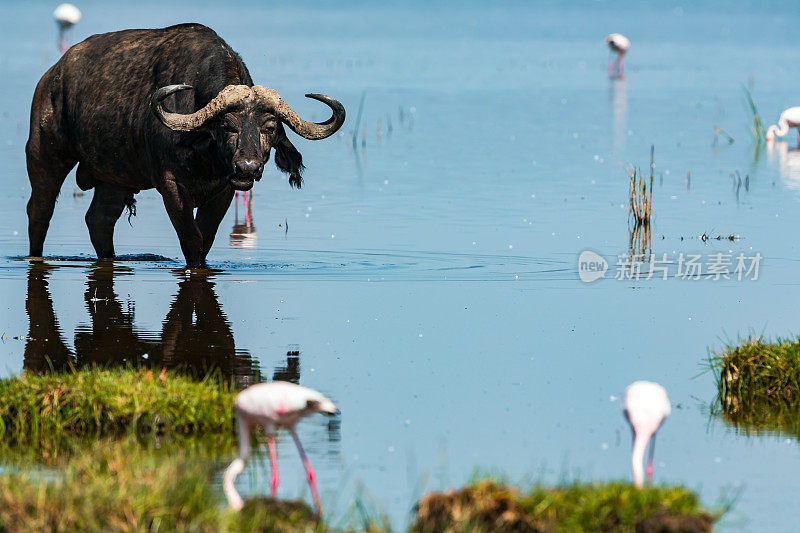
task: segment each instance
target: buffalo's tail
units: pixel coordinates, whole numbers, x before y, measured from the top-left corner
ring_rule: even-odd
[[[125,197],[124,203],[128,214],[127,218],[128,224],[132,226],[131,218],[136,216],[136,201],[132,193]]]

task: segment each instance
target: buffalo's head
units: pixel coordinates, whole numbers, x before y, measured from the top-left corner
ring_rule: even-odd
[[[336,100],[325,95],[315,94],[305,94],[309,98],[323,102],[334,111],[330,119],[322,123],[312,123],[304,121],[283,101],[275,90],[261,86],[231,85],[226,87],[203,108],[191,114],[168,113],[163,107],[163,100],[175,92],[192,89],[190,85],[169,85],[156,90],[151,97],[151,108],[160,121],[172,130],[185,132],[202,130],[208,132],[216,142],[218,156],[229,172],[228,179],[234,189],[247,191],[252,187],[254,180],[259,180],[272,148],[285,140],[284,124],[299,135],[307,139],[316,140],[323,139],[335,133],[343,124],[345,117],[344,107]]]

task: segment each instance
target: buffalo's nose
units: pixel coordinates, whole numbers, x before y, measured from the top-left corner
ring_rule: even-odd
[[[263,165],[257,161],[249,160],[245,160],[241,161],[236,161],[235,166],[237,173],[247,175],[256,175],[260,173],[263,169]]]

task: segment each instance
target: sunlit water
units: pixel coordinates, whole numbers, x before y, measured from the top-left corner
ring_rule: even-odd
[[[800,68],[791,30],[800,10],[793,2],[751,9],[724,3],[660,7],[600,3],[456,7],[425,3],[304,6],[254,3],[235,9],[216,2],[147,3],[126,7],[83,1],[84,18],[69,37],[75,42],[91,34],[130,27],[157,27],[190,20],[209,24],[242,55],[257,83],[272,86],[303,116],[321,121],[325,110],[301,95],[321,91],[339,98],[348,109],[348,121],[336,137],[320,142],[296,141],[308,167],[304,189],[293,190],[273,166],[255,188],[251,218],[246,222],[243,201],[228,213],[211,252],[211,277],[183,275],[177,239],[156,193],[139,194],[137,217],[117,223],[116,247],[128,260],[96,267],[83,218],[91,196],[73,196],[74,178],[67,178],[45,247],[50,269],[13,258],[27,253],[25,205],[29,192],[24,157],[30,99],[39,76],[58,58],[50,4],[10,3],[0,21],[0,133],[2,286],[0,366],[7,376],[48,364],[126,361],[172,366],[217,365],[241,384],[272,378],[298,380],[329,395],[343,411],[340,419],[310,419],[300,432],[320,477],[324,501],[336,521],[347,515],[357,494],[401,527],[420,492],[463,484],[476,471],[505,473],[512,481],[628,478],[630,434],[620,411],[620,393],[633,379],[654,379],[667,387],[675,410],[659,434],[655,474],[657,482],[686,484],[712,506],[724,494],[741,493],[723,528],[784,531],[793,528],[800,457],[797,440],[783,436],[743,437],[707,415],[716,387],[705,366],[708,353],[743,335],[787,336],[798,332],[800,164],[794,134],[759,155],[753,152],[743,88],[749,86],[768,125],[793,101]],[[617,256],[629,254],[626,162],[648,169],[650,145],[655,145],[653,254],[762,255],[758,280],[664,279],[615,281]],[[613,30],[629,35],[633,45],[626,61],[627,80],[609,82],[603,37]],[[306,494],[302,469],[290,439],[280,441],[283,498]],[[610,262],[606,278],[588,285],[578,280],[577,257],[585,248],[600,253]],[[264,460],[250,464],[239,485],[244,490],[268,491]],[[365,104],[354,150],[351,139],[361,96]],[[736,242],[698,239],[704,232],[712,236],[738,235]],[[714,135],[714,125],[734,136],[734,144]],[[736,192],[731,174],[738,171],[743,183]]]

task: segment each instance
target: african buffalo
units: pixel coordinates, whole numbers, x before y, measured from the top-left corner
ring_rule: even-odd
[[[99,258],[114,258],[113,230],[124,208],[134,209],[134,193],[153,188],[159,190],[189,266],[203,266],[218,227],[236,190],[248,191],[261,176],[272,147],[277,167],[288,174],[291,186],[301,187],[302,157],[286,136],[284,124],[305,139],[318,140],[334,134],[345,121],[345,108],[335,99],[319,94],[305,95],[331,107],[332,117],[324,123],[303,122],[274,90],[254,84],[242,59],[212,30],[200,24],[184,24],[161,29],[128,30],[96,35],[74,46],[40,79],[33,97],[29,137],[26,147],[27,165],[32,191],[28,205],[30,256],[42,256],[43,245],[59,191],[68,172],[77,164],[77,184],[83,191],[94,187],[94,196],[85,218],[93,245]]]

